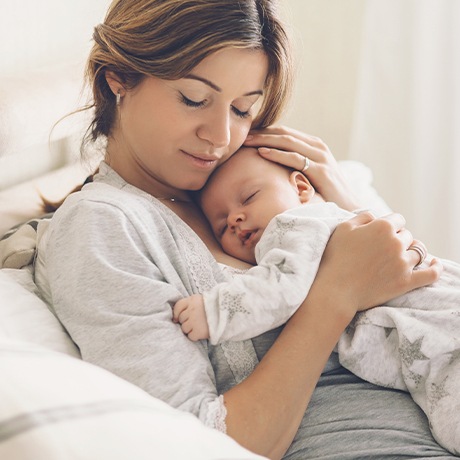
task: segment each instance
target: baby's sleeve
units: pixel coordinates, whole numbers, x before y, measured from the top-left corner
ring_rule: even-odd
[[[256,248],[256,257],[258,264],[243,274],[236,275],[231,281],[219,284],[209,291],[203,294],[210,335],[210,343],[216,344],[229,340],[245,340],[259,335],[285,323],[297,309],[306,297],[317,272],[323,251],[331,234],[331,228],[321,219],[286,213],[282,213],[270,222]]]

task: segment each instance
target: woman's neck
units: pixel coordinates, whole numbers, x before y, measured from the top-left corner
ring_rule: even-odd
[[[224,264],[237,268],[243,269],[250,268],[248,264],[232,257],[225,253],[215,238],[212,232],[207,220],[198,205],[193,200],[190,192],[173,188],[162,183],[146,171],[138,164],[132,162],[132,157],[125,155],[118,155],[119,150],[119,146],[114,139],[109,139],[105,161],[110,167],[128,183],[138,188],[160,200],[163,204],[169,208],[193,230],[204,243],[217,261]]]
[[[191,198],[186,190],[181,190],[165,184],[161,182],[139,164],[133,161],[132,158],[127,158],[126,156],[113,154],[113,150],[108,150],[104,161],[124,180],[128,183],[149,194],[160,200],[182,202],[190,202]]]

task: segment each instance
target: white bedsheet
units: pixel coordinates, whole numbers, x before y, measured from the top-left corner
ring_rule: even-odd
[[[206,427],[193,415],[174,409],[135,386],[104,370],[81,360],[77,349],[57,320],[38,296],[29,269],[0,269],[0,459],[11,460],[124,460],[128,459],[145,460],[157,459],[168,460],[186,459],[191,460],[263,460],[263,458],[248,451],[224,434]]]

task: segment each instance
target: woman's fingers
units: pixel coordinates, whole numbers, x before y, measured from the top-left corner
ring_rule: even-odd
[[[442,264],[437,258],[433,258],[428,266],[429,267],[419,268],[413,270],[412,278],[413,278],[414,289],[421,287],[426,286],[435,282],[439,279],[443,270]]]
[[[259,154],[266,159],[276,163],[279,163],[296,170],[304,172],[306,171],[306,162],[305,158],[308,158],[309,162],[308,169],[315,169],[315,163],[311,160],[309,156],[305,156],[300,154],[296,152],[288,151],[283,151],[276,149],[264,147],[260,147],[258,150]]]
[[[324,142],[319,138],[315,136],[284,126],[272,126],[259,130],[254,130],[249,133],[254,136],[261,135],[274,136],[283,136],[293,138],[306,143],[314,147],[320,147],[324,146]]]
[[[426,247],[420,240],[416,240],[414,239],[410,244],[408,248],[408,252],[413,257],[411,258],[415,258],[415,268],[416,268],[421,265],[424,261],[428,254]]]
[[[362,207],[361,202],[354,194],[346,179],[340,170],[334,157],[326,144],[318,138],[287,127],[280,126],[251,131],[243,145],[258,148],[261,155],[265,158],[297,170],[303,171],[317,192],[326,200],[335,202],[344,209],[352,210]],[[305,158],[309,159],[309,167],[305,170],[306,162]]]
[[[382,217],[382,220],[387,221],[390,226],[394,229],[403,249],[405,252],[405,257],[410,267],[416,268],[420,266],[428,255],[426,247],[420,240],[414,239],[412,234],[409,230],[405,228],[406,222],[405,218],[401,214],[395,213]]]
[[[377,219],[370,211],[363,211],[358,214],[349,221],[357,226],[365,224],[376,220],[375,225],[379,225],[381,228],[381,233],[386,231],[397,234],[399,239],[403,243],[407,242],[406,249],[413,240],[411,233],[405,228],[406,222],[405,217],[398,213],[392,213]]]
[[[352,305],[357,306],[360,310],[382,304],[391,299],[417,288],[431,284],[438,279],[442,270],[441,264],[435,260],[428,265],[424,265],[415,269],[420,261],[420,256],[418,250],[408,249],[415,244],[425,249],[423,243],[413,239],[412,233],[405,228],[405,218],[399,214],[391,214],[382,218],[376,218],[366,211],[337,226],[328,244],[322,260],[335,275],[337,288],[343,289],[345,299],[349,292]]]
[[[357,226],[366,224],[375,220],[375,216],[369,211],[363,211],[358,214],[349,221],[351,223]]]
[[[279,151],[277,156],[281,158],[280,153],[284,152],[293,154],[292,156],[299,160],[303,159],[300,157],[307,157],[314,162],[323,163],[328,161],[328,156],[331,155],[326,145],[320,145],[319,142],[315,142],[311,140],[305,140],[299,137],[294,136],[291,134],[254,134],[251,138],[246,140],[244,144],[247,146],[262,147]],[[298,168],[299,162],[298,160],[296,163],[288,165],[296,169]]]
[[[401,233],[403,231],[408,231],[405,229],[406,221],[406,220],[403,215],[402,215],[398,213],[392,213],[382,217],[381,220],[389,223],[397,233]],[[412,241],[412,237],[411,235],[411,240],[409,241]]]

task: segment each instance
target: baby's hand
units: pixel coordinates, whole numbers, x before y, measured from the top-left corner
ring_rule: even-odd
[[[203,298],[200,294],[194,294],[194,295],[184,298],[178,301],[173,308],[173,321],[181,324],[181,328],[190,340],[195,341],[209,338],[209,332]]]

